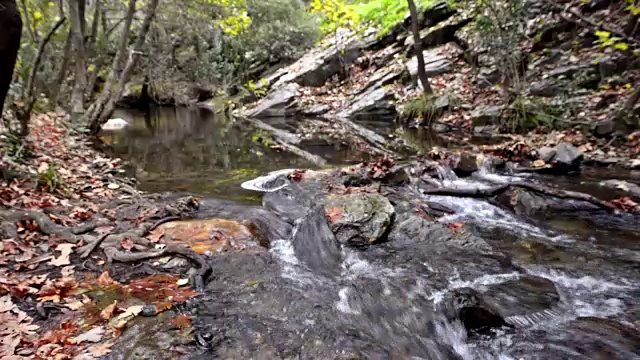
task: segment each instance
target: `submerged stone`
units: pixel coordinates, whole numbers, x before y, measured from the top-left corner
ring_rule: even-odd
[[[244,250],[249,248],[260,249],[259,244],[248,227],[241,223],[234,221],[222,219],[208,219],[204,220],[195,220],[171,222],[162,225],[152,232],[152,235],[158,236],[163,233],[167,242],[181,243],[189,247],[199,254],[203,254],[208,252],[215,253],[237,250]]]
[[[343,244],[356,246],[372,244],[381,239],[391,224],[395,214],[394,208],[386,197],[378,194],[357,193],[355,194],[341,195],[328,198],[325,207],[331,222],[331,227],[339,242]]]

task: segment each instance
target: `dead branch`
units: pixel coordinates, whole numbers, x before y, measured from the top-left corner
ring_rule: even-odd
[[[424,189],[422,193],[430,195],[439,195],[478,198],[487,198],[496,196],[506,191],[510,188],[519,188],[540,194],[553,197],[587,202],[604,209],[614,212],[618,210],[614,205],[588,194],[577,192],[550,188],[546,186],[529,183],[518,182],[518,183],[505,184],[483,189],[469,189],[447,188]]]

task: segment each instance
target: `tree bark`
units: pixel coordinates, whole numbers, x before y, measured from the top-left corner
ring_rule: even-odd
[[[92,124],[100,117],[105,106],[113,95],[113,92],[119,77],[121,64],[123,62],[126,50],[131,26],[136,8],[136,0],[129,0],[129,4],[127,13],[118,45],[116,54],[113,60],[112,66],[103,89],[100,95],[83,116],[82,123],[90,126]]]
[[[93,133],[97,133],[101,125],[108,120],[115,109],[115,102],[121,97],[125,87],[142,53],[142,49],[146,41],[146,37],[149,31],[150,27],[155,15],[159,0],[151,0],[147,8],[147,12],[143,21],[142,27],[140,29],[135,43],[130,51],[128,60],[120,76],[114,93],[109,98],[102,111],[98,114],[92,120],[90,127]]]
[[[8,92],[11,82],[19,48],[22,29],[22,20],[15,0],[0,0],[0,119],[2,116],[2,112],[6,96]]]
[[[24,15],[24,24],[27,29],[27,32],[30,38],[31,42],[36,43],[38,40],[36,35],[34,32],[30,22],[29,14],[27,6],[25,0],[21,0],[21,4]]]
[[[632,130],[636,130],[638,124],[633,124],[628,120],[635,118],[634,109],[636,105],[640,99],[640,81],[637,81],[634,85],[633,92],[625,102],[623,106],[615,115],[614,121],[616,126],[619,130],[625,131]]]
[[[411,20],[411,29],[414,39],[414,48],[416,53],[418,64],[418,77],[423,87],[425,95],[432,94],[432,89],[430,85],[429,80],[426,74],[425,68],[425,64],[422,46],[422,42],[420,36],[420,26],[418,12],[414,0],[407,0],[409,5]]]
[[[33,93],[34,84],[38,73],[46,45],[50,42],[51,38],[55,33],[63,24],[67,19],[63,17],[57,21],[44,38],[41,39],[38,45],[35,58],[30,70],[27,81],[26,90],[23,101],[25,105],[24,113],[22,113],[20,117],[21,129],[21,136],[27,136],[29,131],[28,124],[31,112],[37,98]]]
[[[62,86],[65,80],[68,69],[69,62],[71,55],[72,46],[73,32],[70,27],[68,33],[65,43],[63,53],[63,58],[61,63],[60,70],[56,79],[55,85],[55,89],[56,89],[52,95],[52,103],[57,105]]]
[[[73,34],[73,38],[75,69],[75,81],[71,99],[71,105],[72,121],[76,124],[84,112],[84,96],[87,78],[86,57],[84,34],[84,25],[85,20],[81,17],[81,12],[85,8],[82,4],[86,0],[68,0],[69,6],[69,12],[71,19],[71,25]]]

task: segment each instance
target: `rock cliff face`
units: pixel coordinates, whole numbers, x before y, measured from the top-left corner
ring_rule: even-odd
[[[351,120],[381,119],[385,121],[395,121],[399,112],[397,105],[405,93],[410,93],[416,83],[417,69],[417,59],[412,55],[413,39],[408,36],[408,19],[384,36],[373,34],[363,37],[346,35],[338,43],[332,38],[317,47],[293,64],[265,77],[263,84],[269,88],[267,96],[244,113],[249,116],[261,118],[278,117],[292,117],[310,115]],[[438,47],[454,40],[456,31],[469,23],[470,19],[463,17],[443,2],[424,12],[423,31],[423,42],[428,50],[424,52],[427,73],[429,77],[447,73],[453,69],[453,59]],[[346,88],[341,101],[331,101],[324,93],[324,87]],[[368,75],[353,83],[353,74],[364,71]]]
[[[535,150],[566,142],[584,154],[585,162],[601,165],[619,164],[630,167],[640,164],[640,158],[630,154],[640,138],[637,133],[627,145],[612,116],[632,92],[631,86],[637,78],[637,62],[625,51],[601,51],[592,30],[567,20],[565,12],[543,1],[530,1],[525,17],[526,35],[514,48],[508,65],[483,43],[475,19],[470,14],[441,2],[424,11],[420,38],[424,49],[425,69],[435,93],[428,101],[421,101],[422,89],[417,80],[418,65],[414,50],[414,38],[410,35],[408,18],[383,36],[372,31],[357,35],[344,32],[328,38],[293,64],[263,75],[260,91],[267,95],[237,113],[262,120],[270,124],[277,118],[291,119],[298,135],[340,134],[342,143],[363,144],[374,155],[416,144],[407,144],[397,125],[414,128],[430,126],[437,133],[444,133],[454,141],[475,137],[490,137],[500,133],[529,133],[522,137],[500,144],[503,152],[523,144],[533,152],[527,156],[536,161]],[[565,157],[564,147],[559,155],[536,159],[563,165],[566,172],[575,166],[575,151]],[[580,11],[594,19],[601,19],[609,10],[608,5],[594,8],[581,4]],[[308,118],[321,119],[309,124]]]

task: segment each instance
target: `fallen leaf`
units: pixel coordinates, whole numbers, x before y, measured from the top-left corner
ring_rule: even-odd
[[[104,333],[104,328],[102,327],[96,327],[84,333],[83,333],[76,337],[72,339],[75,344],[79,344],[85,342],[90,342],[95,343],[99,342],[102,338]]]
[[[52,259],[50,262],[51,265],[57,266],[61,266],[68,265],[71,263],[69,257],[72,252],[72,249],[76,246],[73,244],[66,243],[64,244],[59,244],[56,248],[56,250],[61,252],[61,255],[57,258]]]
[[[179,286],[183,286],[188,284],[189,283],[189,279],[187,278],[183,279],[179,279],[177,282],[178,287]]]
[[[127,308],[122,314],[118,315],[117,320],[121,320],[133,318],[134,317],[141,313],[144,307],[145,306],[139,305],[135,305]]]
[[[331,208],[327,210],[326,214],[329,219],[332,223],[342,218],[343,216],[343,212],[342,208],[336,207],[335,208]]]
[[[90,346],[87,350],[93,357],[98,358],[99,358],[110,353],[113,342],[105,342],[107,343],[103,343]]]
[[[119,184],[111,183],[107,185],[108,189],[115,190],[120,188]]]
[[[115,311],[117,304],[117,300],[110,305],[109,305],[102,310],[100,314],[101,318],[105,319],[106,320],[110,320],[113,315],[114,310]]]
[[[159,242],[164,235],[164,232],[162,231],[154,231],[147,237],[149,241],[155,243]]]
[[[132,239],[128,238],[125,238],[121,240],[120,244],[123,249],[129,251],[133,249],[135,245],[135,243]]]
[[[170,323],[182,329],[191,327],[192,321],[192,316],[190,315],[179,315],[170,321]]]
[[[99,285],[104,286],[116,285],[120,285],[120,284],[111,278],[108,272],[109,271],[105,271],[96,279],[96,283]]]

